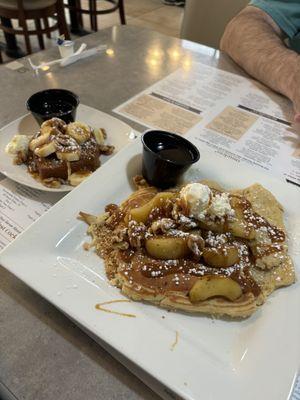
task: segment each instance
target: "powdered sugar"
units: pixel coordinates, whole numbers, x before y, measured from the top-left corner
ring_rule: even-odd
[[[228,217],[234,217],[235,213],[230,204],[229,195],[228,193],[221,193],[215,195],[212,200],[212,203],[209,209],[209,213],[213,216],[222,218],[223,217],[227,216]]]

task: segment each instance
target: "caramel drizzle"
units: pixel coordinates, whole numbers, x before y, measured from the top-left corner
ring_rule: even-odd
[[[108,309],[103,307],[103,306],[115,303],[128,302],[132,302],[129,300],[123,299],[125,300],[116,300],[108,301],[101,303],[96,304],[95,307],[96,309],[101,311],[118,315],[126,317],[135,318],[136,316],[136,315],[128,313],[124,313],[113,310]]]
[[[175,340],[172,344],[170,348],[171,351],[173,351],[178,343],[179,335],[178,331],[175,331]]]
[[[185,263],[181,260],[175,265],[168,265],[163,261],[151,260],[151,263],[144,263],[138,268],[143,276],[147,278],[162,278],[172,273],[181,274],[189,274],[193,276],[202,275],[210,271],[217,275],[224,274],[231,277],[239,283],[242,287],[244,292],[250,291],[255,295],[260,294],[260,289],[256,282],[249,273],[249,269],[252,263],[251,260],[259,258],[259,254],[253,255],[247,254],[247,258],[240,256],[243,265],[235,264],[232,268],[227,270],[223,268],[217,271],[213,268],[197,263],[191,259],[184,259]],[[276,244],[275,248],[278,252],[278,242],[284,242],[285,238],[284,231],[271,224],[263,217],[253,211],[251,204],[247,199],[232,194],[231,197],[236,197],[239,201],[242,211],[245,223],[249,225],[249,229],[257,229],[261,227],[265,227],[272,242]],[[124,211],[116,205],[110,204],[105,209],[111,214],[109,228],[113,230],[124,219]],[[146,227],[150,223],[159,218],[168,216],[172,217],[168,208],[162,209],[156,207],[151,212],[146,223]],[[132,252],[122,252],[125,257],[127,262],[131,261]],[[268,254],[273,252],[273,245],[268,245]],[[225,229],[228,222],[225,218],[224,225]],[[152,272],[156,272],[155,276]],[[143,269],[140,268],[144,265]],[[250,261],[248,258],[250,255]]]
[[[265,218],[261,216],[253,210],[251,204],[248,200],[243,198],[240,202],[240,204],[243,208],[243,215],[247,223],[255,229],[263,227],[267,228],[268,235],[273,243],[276,242],[285,242],[285,234],[283,230],[272,224],[268,222]],[[234,195],[231,196],[234,197]]]

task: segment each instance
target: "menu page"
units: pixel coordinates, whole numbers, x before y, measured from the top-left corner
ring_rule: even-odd
[[[290,183],[300,186],[300,136],[293,124],[293,112],[290,102],[285,98],[272,92],[256,82],[248,79],[234,95],[220,102],[213,108],[206,113],[201,122],[192,128],[188,133],[188,137],[195,141],[202,148],[210,148],[217,153],[238,163],[246,163],[269,172]]]
[[[238,163],[246,163],[269,172],[288,182],[300,186],[300,137],[292,123],[293,119],[293,113],[290,101],[255,81],[196,62],[189,69],[181,68],[126,102],[117,107],[114,111],[119,114],[151,128],[167,130],[180,134],[185,134],[193,140],[197,142],[200,149],[210,148],[219,154]]]
[[[300,373],[296,379],[293,391],[291,396],[291,400],[300,400]]]
[[[154,129],[162,129],[171,131],[181,134],[185,134],[194,126],[202,120],[202,116],[204,112],[216,106],[219,101],[225,99],[244,83],[244,79],[238,75],[227,73],[199,63],[195,63],[191,69],[181,68],[126,102],[119,106],[113,111],[130,119]]]
[[[3,179],[0,183],[0,250],[5,247],[23,231],[28,227],[60,199],[62,198],[64,194],[44,192],[32,189],[14,182],[8,179]]]

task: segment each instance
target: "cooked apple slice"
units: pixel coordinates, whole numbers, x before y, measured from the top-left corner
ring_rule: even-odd
[[[255,231],[254,227],[247,223],[244,217],[244,209],[243,198],[236,196],[230,196],[230,203],[235,213],[233,218],[226,221],[218,220],[210,220],[208,219],[200,222],[200,228],[211,231],[217,233],[231,232],[234,236],[247,239],[255,239]]]
[[[157,193],[157,189],[153,187],[145,187],[137,190],[132,193],[126,200],[121,203],[120,208],[122,212],[126,213],[127,221],[129,217],[129,212],[134,208],[139,208],[143,206],[149,202],[154,198]]]
[[[189,292],[189,298],[192,303],[200,302],[212,297],[219,296],[227,298],[229,300],[233,301],[239,298],[242,294],[242,290],[240,286],[237,282],[232,279],[228,277],[219,276],[215,275],[207,275],[197,281]]]
[[[184,238],[174,237],[155,237],[146,240],[145,246],[148,253],[151,256],[158,259],[177,259],[182,258],[187,255],[190,251]]]
[[[231,207],[235,210],[235,219],[228,221],[228,231],[232,233],[234,236],[249,239],[255,239],[255,231],[254,227],[248,224],[244,217],[244,208],[243,199],[237,196],[232,196],[230,200]]]
[[[173,198],[175,194],[171,192],[162,192],[155,195],[152,200],[151,200],[147,203],[141,207],[131,209],[130,211],[130,215],[131,219],[136,220],[134,221],[146,223],[147,220],[152,210],[156,207],[162,207],[166,201],[167,200]]]
[[[247,239],[254,239],[255,235],[255,233],[254,229],[248,227],[246,223],[245,222],[240,220],[235,220],[237,221],[232,221],[228,223],[228,231],[232,233],[234,236]]]
[[[233,265],[239,261],[238,249],[235,246],[227,244],[228,245],[224,245],[220,248],[204,248],[203,253],[203,257],[205,262],[209,265],[215,267],[228,267],[232,265]]]

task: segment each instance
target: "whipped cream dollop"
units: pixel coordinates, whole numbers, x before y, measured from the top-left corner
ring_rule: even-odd
[[[222,218],[223,217],[227,216],[229,217],[233,217],[235,213],[231,206],[228,193],[220,193],[222,194],[217,194],[213,197],[209,212],[211,215]]]
[[[180,199],[182,203],[187,209],[189,217],[199,220],[204,220],[208,216],[211,218],[219,217],[217,218],[223,218],[226,216],[230,218],[234,217],[235,213],[231,206],[229,197],[229,193],[220,193],[214,194],[208,186],[200,183],[191,183],[182,188],[180,192]]]
[[[180,192],[180,198],[183,203],[187,206],[188,210],[189,216],[196,219],[200,219],[204,216],[206,211],[210,204],[212,197],[212,193],[209,187],[200,183],[191,183],[182,188]]]
[[[5,151],[7,154],[16,155],[20,152],[22,152],[27,153],[29,144],[31,137],[24,135],[16,134],[12,139],[6,146]]]

